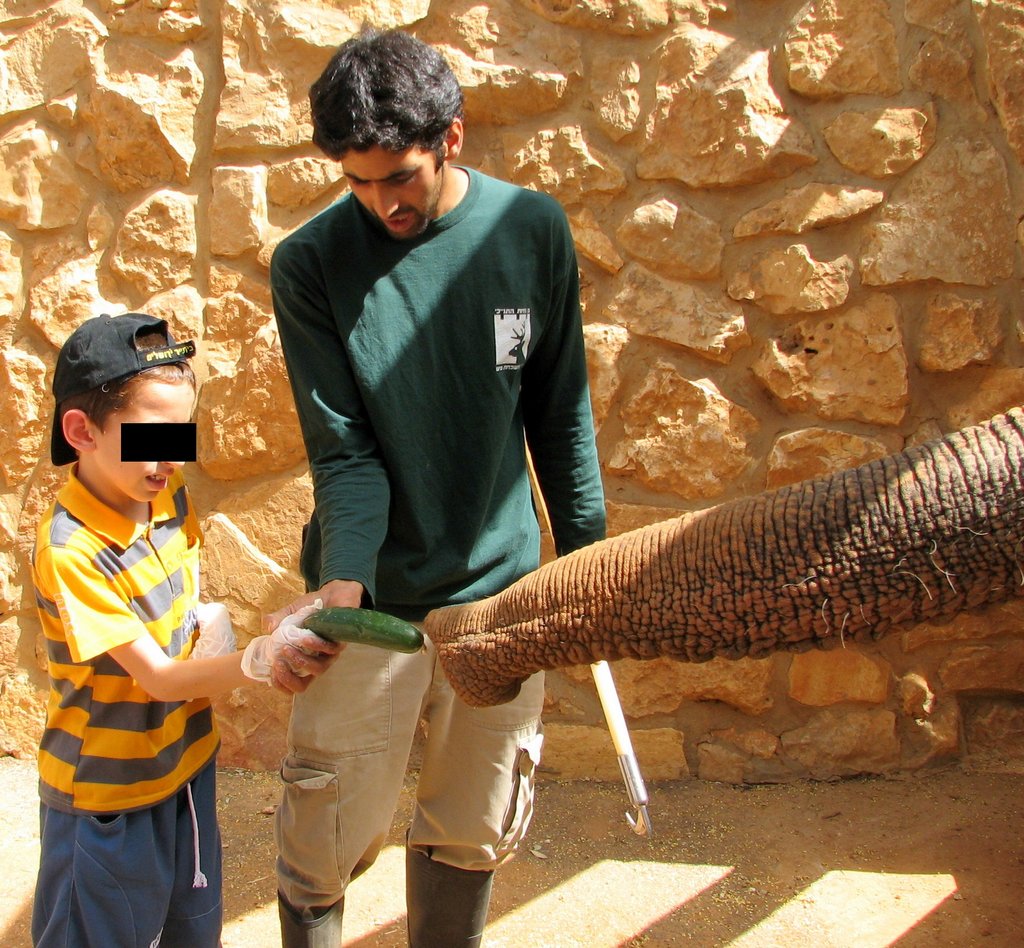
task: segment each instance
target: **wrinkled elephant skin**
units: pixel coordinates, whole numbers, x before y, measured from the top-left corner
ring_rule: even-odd
[[[726,503],[600,542],[543,566],[489,600],[432,611],[424,622],[454,689],[468,704],[491,705],[512,699],[527,676],[539,670],[624,658],[645,659],[664,656],[683,661],[766,656],[776,651],[832,647],[859,639],[875,639],[926,620],[935,621],[1024,594],[1024,412],[1016,409],[987,422],[854,469]]]

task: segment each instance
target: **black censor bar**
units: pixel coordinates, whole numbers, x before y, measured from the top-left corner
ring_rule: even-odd
[[[152,462],[161,461],[194,462],[197,457],[197,424],[192,423],[121,423],[121,462]]]

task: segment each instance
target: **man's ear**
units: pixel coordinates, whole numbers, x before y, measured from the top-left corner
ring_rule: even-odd
[[[67,409],[62,418],[62,430],[67,443],[79,452],[89,452],[96,450],[96,443],[94,435],[94,425],[86,413],[80,409]]]
[[[453,121],[448,130],[445,137],[445,160],[451,161],[457,158],[461,151],[464,140],[464,126],[462,120],[457,118]]]

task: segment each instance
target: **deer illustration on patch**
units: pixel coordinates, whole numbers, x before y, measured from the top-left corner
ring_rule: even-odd
[[[526,307],[520,308],[499,308],[494,310],[494,323],[496,370],[503,371],[525,366],[531,337],[530,309]]]

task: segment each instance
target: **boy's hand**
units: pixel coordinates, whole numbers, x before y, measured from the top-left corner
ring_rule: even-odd
[[[197,606],[197,616],[199,635],[191,654],[191,658],[205,658],[234,653],[236,649],[236,640],[228,610],[223,604],[200,602]]]
[[[307,688],[312,679],[327,669],[344,647],[326,640],[312,632],[301,628],[301,621],[324,606],[319,598],[283,618],[270,635],[259,636],[249,643],[242,658],[242,670],[248,677],[270,683],[288,692],[301,692]]]

